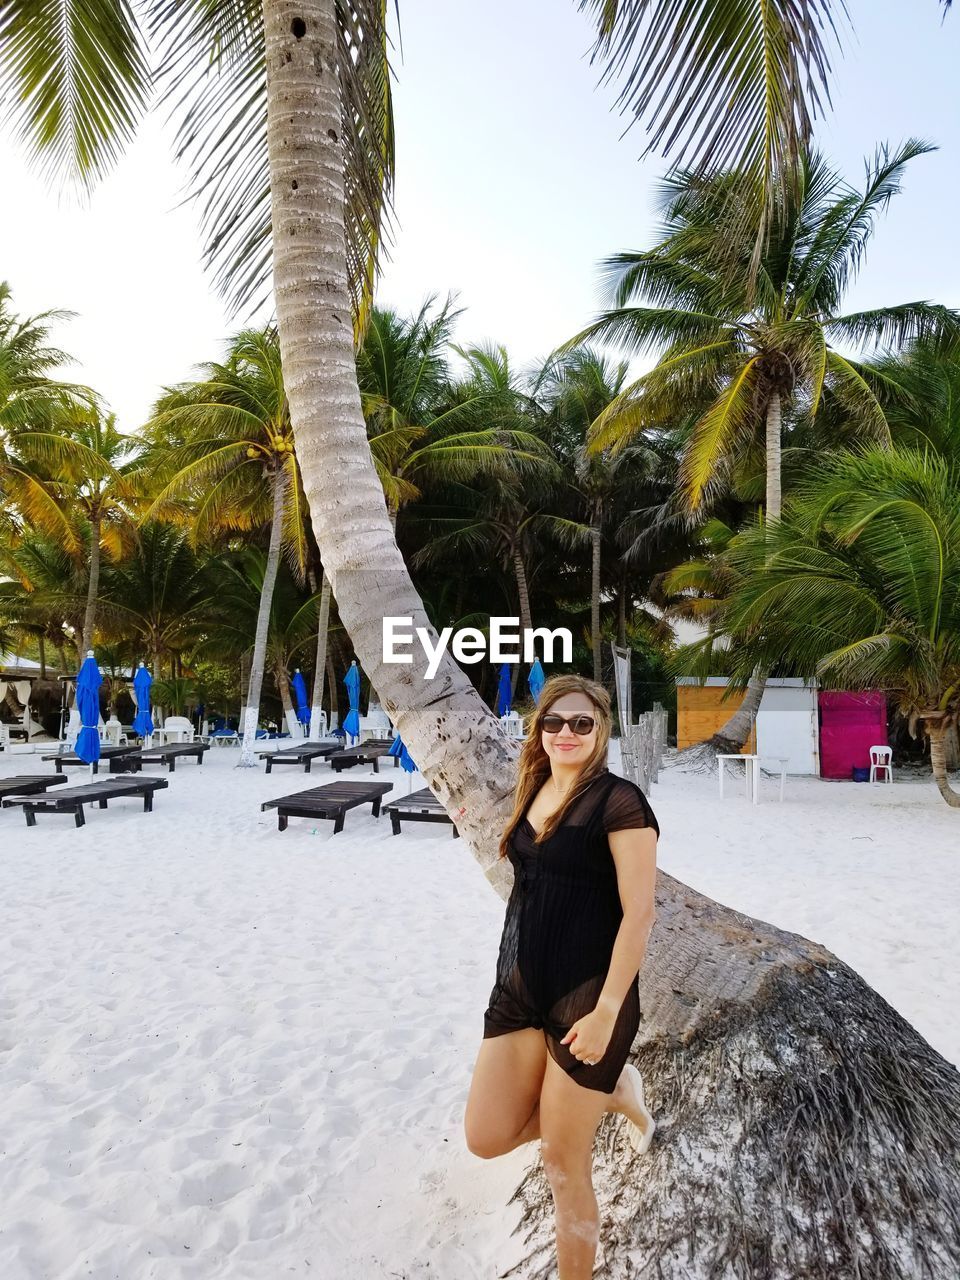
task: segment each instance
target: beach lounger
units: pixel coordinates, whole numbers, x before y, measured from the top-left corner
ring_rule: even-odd
[[[208,744],[201,742],[173,742],[143,750],[140,757],[140,764],[156,763],[167,764],[170,773],[175,772],[177,758],[195,757],[199,766],[203,763],[203,754],[208,749]]]
[[[372,762],[375,774],[379,772],[379,759],[389,753],[392,742],[385,740],[370,740],[356,746],[337,751],[329,756],[329,761],[335,772],[340,773],[343,769],[352,767],[358,764],[368,764]],[[399,756],[393,756],[394,767],[399,767]]]
[[[347,810],[362,804],[371,803],[373,816],[379,817],[382,796],[391,790],[392,784],[371,781],[360,782],[335,782],[264,802],[261,806],[261,812],[272,807],[278,810],[278,831],[286,830],[289,816],[334,820],[334,834],[343,830],[344,816]]]
[[[115,778],[51,793],[4,798],[3,807],[21,806],[24,810],[28,827],[35,826],[37,812],[73,813],[77,828],[85,824],[82,805],[97,803],[101,809],[107,809],[109,800],[127,796],[143,796],[144,812],[152,812],[153,794],[156,790],[168,788],[169,784],[166,779],[140,778]]]
[[[392,800],[384,806],[382,812],[390,816],[393,836],[401,834],[401,821],[413,821],[452,824],[454,838],[458,838],[460,833],[445,809],[429,788],[422,788],[408,795]]]
[[[138,745],[128,745],[126,746],[101,746],[100,761],[92,766],[94,775],[99,773],[99,763],[108,762],[110,774],[114,774],[140,771],[140,749]],[[61,774],[65,766],[91,767],[71,750],[41,756],[42,760],[55,762],[56,771]]]
[[[266,761],[266,774],[271,773],[274,764],[302,764],[306,773],[310,773],[313,760],[329,757],[341,749],[339,742],[313,743],[304,742],[298,746],[277,751],[257,751],[258,756]]]
[[[65,784],[68,780],[64,773],[56,773],[52,775],[22,775],[0,780],[0,801],[9,796],[35,794],[45,791],[48,787]]]

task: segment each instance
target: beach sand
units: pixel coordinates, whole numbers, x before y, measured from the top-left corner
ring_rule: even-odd
[[[19,809],[0,812],[0,1275],[6,1280],[278,1280],[283,1277],[491,1280],[523,1254],[510,1195],[538,1154],[534,1144],[493,1162],[472,1157],[463,1144],[462,1117],[494,973],[504,908],[462,842],[444,826],[410,825],[395,839],[387,821],[354,809],[336,838],[331,824],[294,818],[283,835],[260,801],[330,780],[331,772],[238,770],[236,750],[209,751],[202,767],[183,760],[148,816],[134,799],[90,809],[79,832],[70,817],[41,815],[29,830]],[[781,806],[775,780],[764,779],[761,805],[752,807],[732,778],[721,805],[715,778],[666,767],[649,793],[662,829],[658,861],[665,870],[722,902],[823,943],[853,966],[947,1058],[960,1063],[960,1010],[950,994],[960,902],[960,824],[928,780],[871,786],[789,778]],[[0,776],[53,769],[35,756],[0,756]],[[388,766],[379,775],[402,793],[423,783]],[[648,1097],[656,1110],[656,1080],[647,1081]]]

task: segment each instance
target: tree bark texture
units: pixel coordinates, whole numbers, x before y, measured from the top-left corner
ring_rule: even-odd
[[[81,650],[81,661],[84,660],[92,647],[99,586],[101,551],[100,544],[100,519],[94,518],[90,521],[91,529],[91,539],[87,599],[84,617]]]
[[[273,594],[279,567],[282,539],[283,517],[287,483],[287,470],[279,465],[273,476],[273,507],[270,538],[259,604],[254,646],[244,718],[241,754],[237,767],[253,767],[258,763],[254,754]]]
[[[310,739],[315,740],[321,738],[320,721],[324,688],[324,678],[327,661],[329,618],[331,595],[331,587],[329,577],[324,571],[321,589],[318,621],[316,655],[312,690],[310,727],[309,734]]]
[[[602,664],[600,629],[600,584],[601,562],[601,531],[598,525],[591,528],[592,559],[591,574],[591,638],[593,653],[593,680],[601,684]]]
[[[925,724],[930,740],[930,752],[932,771],[942,798],[952,807],[960,808],[960,795],[952,789],[947,774],[945,745],[946,727],[937,719],[926,719]]]

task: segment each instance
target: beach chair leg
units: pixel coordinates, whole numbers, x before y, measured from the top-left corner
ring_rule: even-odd
[[[266,774],[269,775],[272,770],[272,759],[268,756],[265,761],[266,765]]]
[[[77,805],[74,815],[75,817],[75,826],[78,828],[85,825],[85,817],[82,809],[82,805]]]
[[[375,756],[372,761],[374,773],[379,773],[379,758]]]
[[[308,756],[305,763],[305,773],[310,773],[311,769],[312,759]]]
[[[382,798],[379,796],[374,799],[372,807],[372,813],[374,817],[379,818],[381,806]]]
[[[104,809],[108,809],[108,803],[107,799],[102,799],[98,801],[99,808]]]
[[[396,836],[401,834],[401,829],[400,818],[396,811],[391,811],[390,815],[392,830],[392,834]]]
[[[32,827],[36,825],[36,813],[31,807],[25,807],[24,811],[26,819],[26,823],[28,827]]]
[[[287,815],[283,814],[278,814],[278,829],[281,833],[287,829],[288,821]]]
[[[145,792],[143,797],[144,803],[144,812],[152,812],[153,804],[153,792],[150,791]]]
[[[171,756],[168,763],[169,765],[169,773],[172,774],[175,772],[176,763],[175,758]]]
[[[342,831],[344,827],[344,813],[342,810],[337,813],[334,826],[334,835]]]
[[[64,771],[63,764],[61,760],[57,760],[55,763],[55,770],[57,774],[62,774]]]

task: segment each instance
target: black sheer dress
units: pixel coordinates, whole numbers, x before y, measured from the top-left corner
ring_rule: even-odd
[[[658,821],[640,787],[605,770],[587,787],[550,838],[538,846],[526,817],[514,831],[508,851],[516,878],[506,911],[498,959],[496,980],[484,1018],[484,1039],[528,1027],[543,1028],[550,1055],[580,1086],[613,1093],[638,1029],[640,1016],[638,982],[634,980],[622,1005],[606,1053],[593,1067],[579,1062],[561,1041],[574,1022],[594,1010],[609,971],[614,943],[623,917],[614,862],[607,837],[609,832],[651,826],[659,833]]]

